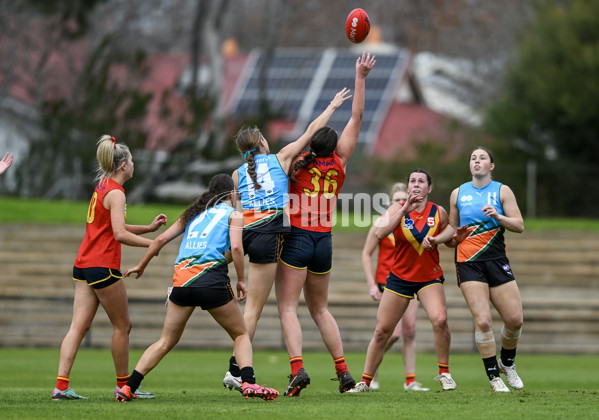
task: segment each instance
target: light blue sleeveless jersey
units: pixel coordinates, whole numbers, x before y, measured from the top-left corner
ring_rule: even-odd
[[[181,261],[193,258],[194,265],[217,261],[226,263],[224,253],[231,248],[229,233],[229,219],[231,214],[235,209],[229,205],[224,203],[219,204],[204,211],[191,220],[186,227],[175,264],[176,265]]]
[[[482,208],[487,205],[495,206],[499,215],[505,215],[500,199],[500,189],[502,184],[493,180],[483,188],[475,188],[471,182],[460,185],[457,200],[457,206],[460,218],[459,226],[468,226],[469,236],[458,245],[456,261],[460,262],[477,260],[482,261],[506,257],[504,236],[505,228],[494,218],[484,216]]]
[[[288,176],[283,170],[275,154],[260,154],[254,156],[256,164],[255,170],[258,182],[263,188],[256,190],[253,182],[247,171],[248,166],[247,162],[238,169],[239,182],[238,183],[238,191],[240,195],[243,210],[255,209],[264,211],[271,210],[284,209],[287,205],[289,198],[288,190],[289,186]]]

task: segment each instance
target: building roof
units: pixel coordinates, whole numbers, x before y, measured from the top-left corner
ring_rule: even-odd
[[[287,48],[275,49],[266,69],[266,97],[269,101],[271,113],[280,117],[268,126],[273,141],[295,139],[326,107],[337,91],[347,87],[353,90],[355,74],[355,60],[361,53],[361,49],[323,49]],[[377,156],[390,157],[414,138],[441,132],[443,125],[440,115],[428,108],[424,102],[418,78],[414,76],[412,56],[408,51],[373,44],[366,47],[377,55],[377,64],[368,77],[364,117],[358,142],[363,144],[365,150]],[[160,54],[147,58],[148,73],[139,84],[141,90],[152,95],[145,121],[147,134],[146,149],[167,151],[190,135],[179,123],[194,118],[187,98],[183,92],[190,79],[189,55],[185,54],[172,55]],[[246,54],[237,54],[224,59],[223,101],[225,113],[237,120],[256,117],[259,109],[261,76],[264,51],[256,50]],[[59,97],[70,92],[69,85],[83,68],[87,41],[68,44],[65,50],[52,51],[44,71],[45,78],[42,88],[45,97]],[[30,106],[34,104],[35,80],[20,70],[8,93],[12,99]],[[351,106],[343,106],[330,118],[329,125],[341,133],[351,114]],[[112,74],[117,82],[127,83],[127,69],[116,65]],[[29,60],[38,61],[41,52],[34,48],[28,53]],[[16,69],[32,67],[18,61]],[[0,82],[9,76],[0,73]],[[207,67],[200,65],[200,71],[205,72]]]
[[[284,136],[293,140],[327,107],[334,95],[344,87],[353,90],[355,75],[355,61],[359,54],[352,50],[328,49],[276,49],[267,64],[266,70],[262,69],[264,57],[262,51],[256,50],[251,53],[230,104],[230,112],[238,118],[257,116],[260,109],[260,88],[263,72],[266,76],[265,85],[265,99],[269,100],[270,111],[282,119],[294,122],[293,130]],[[377,64],[368,77],[364,117],[358,142],[368,144],[375,142],[379,131],[392,100],[397,83],[402,77],[402,73],[406,70],[410,55],[404,51],[390,53],[377,54]],[[351,115],[351,106],[342,106],[330,119],[328,124],[341,133]]]
[[[403,156],[407,155],[411,156],[414,152],[413,146],[414,142],[428,138],[438,138],[442,137],[446,130],[447,124],[447,118],[425,106],[417,104],[401,103],[394,102],[390,107],[388,111],[376,142],[371,150],[371,154],[384,160],[391,160],[401,155]]]

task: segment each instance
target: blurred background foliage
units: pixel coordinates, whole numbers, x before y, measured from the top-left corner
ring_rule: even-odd
[[[455,138],[425,138],[393,162],[378,161],[366,155],[355,154],[348,173],[361,180],[347,190],[386,191],[393,182],[405,179],[412,168],[421,167],[430,171],[436,185],[432,199],[447,207],[450,191],[470,178],[467,162],[470,150],[480,143],[494,150],[497,165],[494,178],[511,186],[525,215],[541,217],[598,217],[595,203],[599,198],[599,166],[594,162],[599,150],[599,2],[592,0],[552,0],[520,1],[412,0],[404,2],[381,0],[368,6],[371,19],[381,24],[386,40],[415,52],[428,51],[473,59],[487,64],[485,89],[479,92],[478,103],[485,123],[477,128],[450,121]],[[6,100],[11,81],[25,77],[31,79],[37,128],[27,127],[30,146],[25,156],[20,156],[13,180],[0,179],[0,194],[27,197],[86,199],[92,186],[96,139],[105,132],[124,139],[133,150],[141,150],[148,135],[143,120],[152,99],[139,85],[149,71],[149,54],[185,52],[199,59],[213,56],[210,44],[233,35],[245,52],[257,47],[347,47],[343,32],[330,18],[361,5],[356,1],[210,0],[55,0],[0,0],[0,43],[4,61],[0,65],[0,99]],[[167,95],[160,100],[164,117],[174,125],[193,133],[169,153],[167,161],[157,164],[155,158],[140,153],[135,175],[127,189],[185,176],[180,170],[198,160],[220,162],[237,155],[230,135],[237,127],[227,127],[219,113],[215,91],[201,92],[195,89],[168,93],[188,96],[191,120],[172,114]],[[40,87],[50,55],[71,48],[83,50],[83,65],[77,67],[66,58],[62,95],[43,95]],[[18,39],[37,48],[39,56],[26,68],[14,68],[14,41]],[[254,121],[235,122],[264,124],[273,117],[268,107]],[[116,80],[110,74],[121,67],[127,69],[126,75]],[[0,117],[13,118],[4,108],[0,108]],[[139,194],[140,202],[152,197]],[[203,174],[205,184],[211,174]],[[310,25],[295,25],[308,20]]]

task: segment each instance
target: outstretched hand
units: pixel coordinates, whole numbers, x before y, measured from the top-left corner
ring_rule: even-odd
[[[352,95],[350,95],[350,90],[346,88],[343,88],[342,90],[337,93],[333,99],[330,104],[336,109],[338,109],[342,104],[344,102],[352,97]]]
[[[5,155],[0,162],[0,175],[4,173],[11,165],[13,160],[14,155],[11,153],[6,153]]]
[[[361,77],[366,78],[370,71],[374,66],[376,62],[376,56],[374,55],[371,56],[369,52],[367,54],[365,50],[360,58],[359,56],[356,61],[356,75]]]

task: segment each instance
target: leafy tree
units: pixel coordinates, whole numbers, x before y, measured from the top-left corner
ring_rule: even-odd
[[[389,186],[396,182],[407,182],[407,178],[411,171],[419,168],[427,171],[433,179],[434,187],[430,199],[448,210],[450,193],[457,187],[471,178],[468,166],[469,154],[471,150],[480,145],[488,146],[496,154],[503,146],[476,129],[472,129],[452,121],[448,121],[444,138],[431,137],[427,136],[419,139],[413,139],[412,145],[395,159],[389,160],[368,161],[367,165],[378,169],[370,174],[370,183],[378,186],[382,185]],[[512,166],[500,164],[495,174],[498,180],[511,186],[513,181],[518,179]],[[359,170],[363,168],[353,168]]]
[[[586,194],[582,195],[571,185],[599,175],[594,167],[599,150],[597,135],[599,131],[599,48],[599,2],[592,0],[572,0],[556,2],[544,1],[537,4],[535,18],[528,31],[522,35],[514,60],[507,73],[505,87],[501,96],[488,112],[486,122],[491,132],[506,139],[511,139],[508,154],[511,161],[532,159],[537,161],[539,170],[538,199],[539,214],[546,216],[566,215],[591,216],[597,212],[594,203],[599,195],[599,187],[594,183],[585,183]]]

